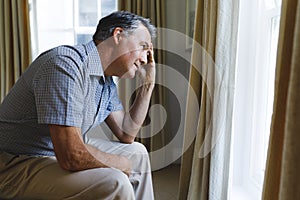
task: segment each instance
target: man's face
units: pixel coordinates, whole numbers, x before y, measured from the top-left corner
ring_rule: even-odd
[[[133,78],[137,70],[143,65],[147,63],[147,56],[149,52],[150,48],[152,48],[151,37],[149,32],[145,26],[141,25],[131,33],[126,36],[123,35],[120,41],[119,45],[117,45],[115,53],[115,60],[112,64],[114,65],[116,70],[114,75],[123,78]]]

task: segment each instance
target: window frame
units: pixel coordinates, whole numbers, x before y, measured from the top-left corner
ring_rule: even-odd
[[[266,58],[271,49],[274,48],[269,40],[270,36],[270,25],[268,21],[272,15],[279,15],[280,11],[279,0],[273,0],[274,4],[278,7],[275,9],[267,9],[268,1],[271,2],[272,0],[264,0],[266,1],[254,0],[250,1],[244,0],[240,0],[240,11],[238,39],[236,89],[234,100],[234,120],[233,147],[232,145],[233,158],[231,165],[232,185],[230,199],[260,199],[262,192],[264,172],[260,168],[265,165],[270,127],[273,101],[272,95],[273,95],[275,75],[275,62],[269,64]],[[268,97],[263,99],[267,92]],[[266,42],[265,46],[259,45]]]

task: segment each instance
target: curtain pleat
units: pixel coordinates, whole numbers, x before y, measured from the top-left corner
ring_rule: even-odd
[[[194,30],[194,40],[192,50],[191,68],[189,80],[190,86],[188,90],[186,116],[184,134],[184,149],[188,150],[183,154],[180,174],[179,195],[179,199],[185,200],[186,199],[198,200],[211,199],[227,199],[229,187],[229,177],[230,151],[232,128],[232,119],[235,72],[235,63],[237,40],[236,41],[238,16],[238,2],[221,0],[216,1],[204,0],[198,0],[197,3]],[[199,104],[195,104],[193,94],[196,94]],[[189,146],[192,136],[195,135],[195,141]],[[198,114],[195,110],[199,110]]]
[[[0,31],[0,78],[1,76],[0,87],[1,92],[0,95],[0,101],[2,101],[5,96],[13,85],[24,71],[31,61],[31,56],[30,35],[28,1],[26,0],[2,0],[0,3],[0,27],[4,27]]]
[[[300,100],[300,29],[300,4],[298,0],[283,0],[282,4],[280,28],[276,66],[275,93],[271,129],[266,169],[265,174],[263,194],[263,199],[269,200],[286,199],[300,199],[300,192],[299,188],[300,182],[300,160],[299,156],[300,150],[300,123],[300,108],[299,104]]]
[[[209,99],[210,97],[207,93],[206,82],[208,75],[213,76],[213,74],[207,74],[208,72],[206,68],[201,68],[204,69],[200,73],[198,69],[192,68],[189,79],[191,88],[195,93],[198,98],[198,100],[200,107],[200,114],[194,113],[194,103],[190,97],[192,91],[188,90],[188,101],[186,113],[186,120],[184,133],[185,135],[185,142],[184,147],[188,143],[187,138],[190,139],[186,134],[193,134],[192,132],[196,131],[196,138],[191,148],[182,155],[182,163],[180,175],[179,194],[179,199],[208,199],[208,194],[210,159],[210,155],[200,159],[198,154],[205,137],[205,134],[211,134],[206,132],[211,111],[211,105]],[[195,43],[197,43],[209,54],[214,58],[216,32],[213,28],[216,21],[212,21],[216,19],[211,19],[211,16],[216,16],[209,12],[217,12],[216,6],[215,8],[211,8],[211,1],[203,1],[199,0],[197,4],[195,22],[194,42],[192,50],[192,66],[198,66],[205,65],[205,57],[204,52],[201,52],[202,49],[197,48]],[[197,126],[195,127],[194,119],[198,119]]]

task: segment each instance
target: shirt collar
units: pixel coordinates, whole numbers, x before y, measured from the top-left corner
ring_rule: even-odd
[[[95,44],[93,40],[85,44],[85,47],[87,52],[88,58],[88,71],[90,75],[101,76],[105,79],[105,78],[100,58],[99,53]]]

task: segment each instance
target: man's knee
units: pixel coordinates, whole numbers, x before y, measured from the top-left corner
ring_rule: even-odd
[[[145,146],[141,143],[137,142],[132,142],[134,143],[130,144],[130,148],[128,149],[132,152],[131,153],[139,154],[143,154],[148,155],[148,152]]]
[[[149,159],[148,152],[144,145],[138,142],[135,142],[131,144],[126,149],[127,152],[128,150],[128,157],[132,162],[133,172],[138,172],[138,173],[142,172],[143,173],[147,173],[151,172],[150,160]]]
[[[111,181],[112,185],[111,189],[111,193],[114,194],[114,199],[134,199],[134,192],[132,184],[130,182],[128,177],[122,172],[118,170],[116,170],[111,173]]]
[[[97,177],[96,173],[92,179],[95,181],[88,183],[91,185],[85,185],[85,188],[80,189],[83,191],[79,192],[76,192],[76,194],[80,194],[69,199],[75,200],[80,199],[85,199],[89,200],[96,199],[102,199],[127,200],[131,200],[135,199],[135,196],[132,184],[130,182],[128,177],[121,171],[116,169],[110,168],[109,168],[104,169],[104,170],[106,174],[105,176]],[[100,173],[104,173],[102,169],[96,169],[96,171],[99,170]]]

